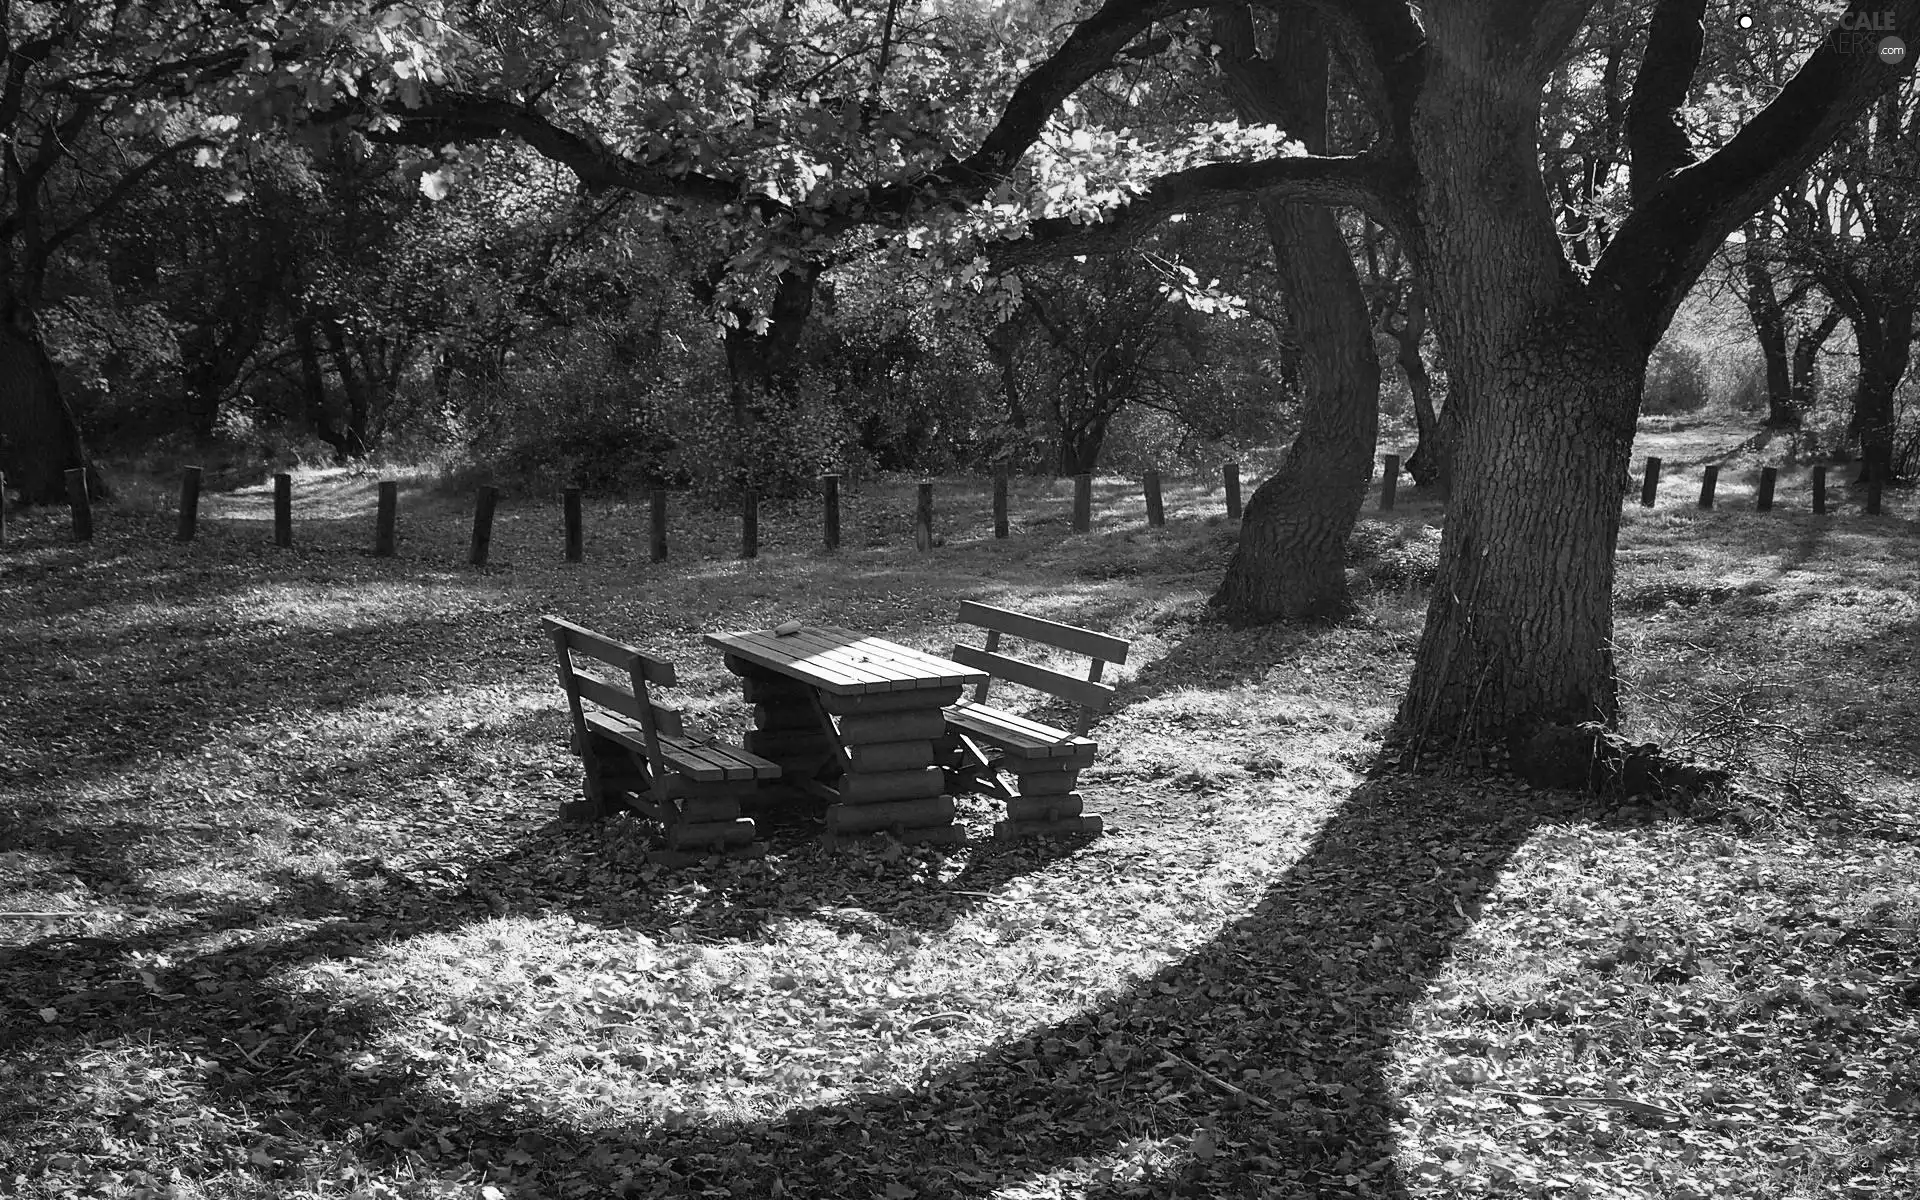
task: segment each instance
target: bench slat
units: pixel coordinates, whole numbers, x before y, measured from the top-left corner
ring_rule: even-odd
[[[1050,694],[1095,711],[1104,711],[1109,705],[1115,689],[1110,685],[1088,681],[1019,660],[966,645],[956,645],[951,656],[956,661],[988,672],[994,677]]]
[[[674,665],[651,657],[635,648],[612,640],[576,624],[548,614],[540,619],[550,632],[563,633],[569,650],[626,670],[635,659],[640,663],[643,677],[650,683],[662,686],[675,686],[677,681]]]
[[[581,699],[589,701],[636,723],[641,719],[640,704],[634,694],[625,688],[582,673],[573,675],[575,688]],[[649,703],[656,729],[663,735],[678,735],[683,732],[681,715],[678,711]]]
[[[1082,757],[1090,759],[1098,749],[1096,742],[1020,715],[985,705],[964,701],[944,711],[948,722],[998,745],[1023,758],[1058,757],[1065,758]]]
[[[972,601],[962,601],[958,618],[963,622],[1023,639],[1038,641],[1097,660],[1125,664],[1130,645],[1127,641],[1086,629]]]

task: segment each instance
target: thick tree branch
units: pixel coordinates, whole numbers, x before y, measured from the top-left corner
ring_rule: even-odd
[[[1666,177],[1694,161],[1681,114],[1704,48],[1703,16],[1706,0],[1661,0],[1649,25],[1647,49],[1634,83],[1627,115],[1627,132],[1631,164],[1630,183],[1633,202],[1639,205]]]
[[[1388,228],[1398,212],[1393,200],[1406,186],[1405,166],[1378,153],[1356,156],[1292,156],[1251,161],[1215,162],[1170,173],[1153,181],[1146,193],[1101,223],[1077,223],[1065,218],[1047,218],[1031,223],[1026,237],[994,246],[989,252],[996,269],[1071,255],[1106,253],[1131,246],[1171,214],[1204,212],[1240,203],[1263,194],[1286,200],[1363,209]]]
[[[1727,237],[1808,166],[1873,100],[1913,68],[1886,66],[1878,60],[1874,38],[1832,35],[1819,46],[1777,96],[1719,151],[1672,174],[1636,203],[1594,271],[1593,288],[1616,301],[1625,322],[1622,334],[1650,347],[1657,340],[1685,292]],[[1920,0],[1852,0],[1848,14],[1891,10],[1896,29],[1906,31],[1910,43],[1920,38]]]
[[[1386,148],[1404,148],[1410,145],[1410,125],[1416,98],[1424,81],[1427,36],[1411,6],[1402,0],[1307,0],[1326,20],[1334,42],[1356,70],[1356,83],[1380,130]]]

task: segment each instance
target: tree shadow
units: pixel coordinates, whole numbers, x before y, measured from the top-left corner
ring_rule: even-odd
[[[228,1101],[281,1112],[287,1138],[335,1138],[368,1120],[391,1139],[364,1143],[369,1154],[398,1156],[428,1130],[450,1139],[449,1156],[486,1165],[530,1194],[686,1195],[724,1184],[739,1194],[886,1195],[889,1184],[906,1184],[923,1196],[983,1196],[1032,1176],[1065,1171],[1096,1196],[1138,1194],[1143,1171],[1155,1194],[1400,1194],[1394,1159],[1394,1042],[1412,1005],[1440,969],[1510,858],[1540,818],[1515,796],[1380,778],[1357,788],[1255,910],[1193,953],[1064,1022],[1024,1031],[910,1089],[793,1110],[772,1121],[648,1127],[644,1132],[540,1116],[506,1102],[456,1103],[423,1072],[335,1072],[327,1090],[285,1105],[274,1092],[288,1074],[312,1075],[317,1055],[344,1063],[373,1042],[384,1021],[376,1012],[315,1012],[274,985],[273,973],[294,963],[364,953],[369,944],[417,936],[484,916],[487,872],[470,872],[461,890],[424,888],[379,915],[322,921],[295,939],[192,956],[149,981],[117,979],[67,995],[99,1025],[192,1044],[210,1060],[209,1084]],[[122,961],[140,939],[86,946],[48,944],[6,955],[6,968],[45,964],[50,994],[75,985],[76,950]],[[89,1043],[82,1026],[28,1026],[12,1048],[22,1062],[51,1063]],[[587,920],[598,915],[575,900],[568,909]],[[177,927],[155,937],[177,946]]]

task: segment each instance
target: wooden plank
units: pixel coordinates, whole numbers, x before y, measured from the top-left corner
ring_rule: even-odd
[[[960,697],[964,685],[955,684],[929,688],[853,695],[822,694],[819,700],[824,711],[837,716],[862,715],[947,706]]]
[[[945,734],[946,718],[940,709],[850,716],[839,719],[839,740],[845,745],[884,743],[932,739]]]
[[[804,632],[777,640],[771,633],[742,632],[723,635],[708,635],[706,640],[747,661],[777,673],[801,680],[815,687],[834,692],[862,692],[875,689],[871,686],[882,681],[879,673],[848,669],[852,665],[827,661],[821,657],[825,651],[810,638],[801,642]]]
[[[940,795],[945,789],[944,773],[936,766],[913,770],[867,772],[850,772],[839,779],[836,786],[843,802],[853,804],[881,801],[907,800]]]
[[[1082,815],[1084,805],[1083,798],[1076,793],[1032,797],[1014,797],[1006,802],[1007,818],[1015,822],[1036,821],[1045,821]]]
[[[801,680],[830,693],[842,695],[907,690],[977,681],[982,675],[958,663],[880,639],[833,627],[811,627],[782,637],[765,630],[706,635],[705,641],[773,672]]]
[[[1074,734],[1009,711],[969,701],[963,701],[942,710],[950,722],[974,724],[1039,744],[1050,746],[1061,742],[1074,740]]]
[[[683,738],[660,737],[661,753],[669,769],[696,781],[705,782],[752,778],[750,773],[742,771],[736,775],[730,771],[728,763],[716,761],[704,752],[707,747]]]
[[[1091,763],[1097,749],[1097,742],[1007,711],[964,701],[944,711],[949,723],[973,735],[1001,746],[1011,754],[1031,758],[1061,758]],[[1009,763],[1009,770],[1053,769]]]
[[[754,754],[741,747],[726,742],[717,742],[709,748],[717,754],[724,755],[748,770],[752,779],[778,779],[784,772],[780,764]]]
[[[1075,767],[1042,771],[1025,772],[1017,775],[1019,794],[1026,796],[1057,795],[1072,793],[1079,773]]]
[[[569,649],[625,670],[630,670],[632,661],[636,659],[642,664],[642,676],[648,683],[669,687],[677,685],[674,663],[653,658],[635,648],[618,642],[576,624],[551,615],[541,617],[542,623],[551,631],[564,632]]]
[[[665,830],[668,847],[676,850],[709,847],[717,844],[723,847],[732,847],[752,842],[755,837],[755,825],[750,819],[741,818],[729,821],[672,824]]]
[[[986,671],[997,678],[1056,696],[1087,708],[1102,712],[1109,706],[1115,689],[1110,685],[1085,680],[1017,659],[968,646],[961,645],[954,647],[953,656],[956,660]]]
[[[681,737],[663,738],[660,743],[672,762],[672,755],[678,755],[703,769],[718,769],[724,772],[722,777],[731,781],[750,781],[760,778],[778,778],[783,771],[778,764],[720,741],[698,742]]]
[[[963,683],[975,674],[960,664],[882,639],[832,627],[822,627],[812,632],[814,640],[833,648],[823,651],[825,661],[874,676],[876,682],[887,686],[868,689],[872,691],[906,690]],[[795,638],[810,636],[803,629]]]
[[[820,723],[809,696],[803,694],[796,700],[783,699],[777,702],[756,704],[753,708],[752,716],[754,728],[767,731],[804,730],[818,731]]]
[[[746,750],[756,755],[773,759],[784,759],[797,756],[806,757],[831,754],[833,749],[832,739],[823,730],[749,730],[746,735]]]
[[[768,675],[746,676],[743,680],[744,699],[752,703],[794,703],[806,706],[813,691],[806,683],[784,676]]]
[[[897,826],[904,829],[944,826],[951,822],[956,812],[955,800],[944,795],[870,804],[837,804],[829,808],[826,817],[828,830],[837,833],[857,833],[883,831]]]
[[[1124,664],[1130,647],[1130,642],[1094,631],[971,601],[962,601],[958,618],[963,622],[1028,640],[1037,641],[1094,659]]]
[[[573,686],[580,698],[637,721],[641,719],[640,702],[632,692],[585,674],[579,674],[574,677]]]
[[[852,745],[846,749],[848,764],[852,770],[863,772],[913,769],[931,766],[935,759],[934,742],[929,739],[908,741]]]

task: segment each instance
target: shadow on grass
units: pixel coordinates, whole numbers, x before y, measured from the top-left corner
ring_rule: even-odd
[[[381,914],[325,921],[296,938],[181,960],[153,984],[109,978],[60,1002],[86,1010],[83,1023],[33,1026],[14,1013],[15,1060],[51,1069],[110,1029],[172,1040],[209,1059],[207,1085],[228,1102],[275,1114],[285,1140],[337,1139],[372,1121],[363,1153],[377,1159],[448,1138],[443,1156],[495,1169],[497,1181],[540,1195],[686,1195],[724,1184],[741,1194],[880,1196],[902,1183],[924,1196],[982,1196],[1040,1174],[1063,1173],[1094,1196],[1138,1194],[1144,1171],[1155,1194],[1395,1195],[1404,1190],[1395,1170],[1389,1059],[1395,1034],[1537,819],[1514,800],[1383,779],[1358,787],[1254,912],[1191,955],[1069,1020],[1045,1028],[1007,1031],[1008,1040],[912,1089],[790,1111],[770,1122],[626,1129],[556,1120],[504,1102],[471,1106],[449,1101],[427,1074],[355,1073],[341,1069],[380,1034],[378,1015],[300,1009],[269,978],[292,963],[362,953],[369,944],[446,928],[487,915],[471,894],[486,872],[470,873],[467,892],[394,896]],[[53,987],[71,987],[94,957],[97,979],[138,946],[135,940],[48,943],[6,956],[8,973],[43,964]],[[323,906],[342,900],[321,890],[305,898]]]

